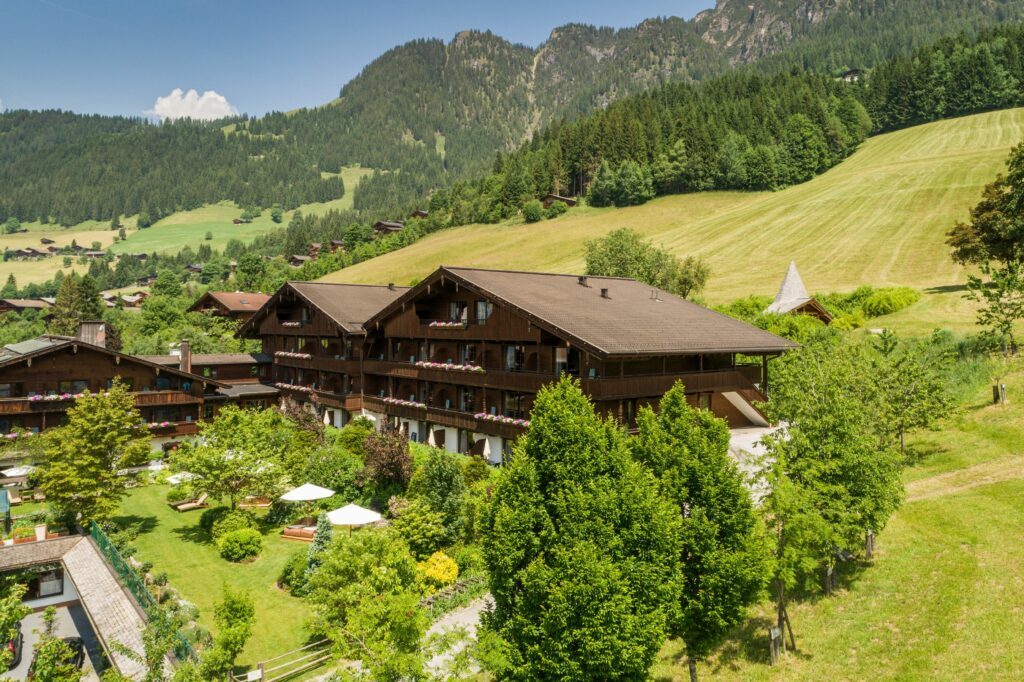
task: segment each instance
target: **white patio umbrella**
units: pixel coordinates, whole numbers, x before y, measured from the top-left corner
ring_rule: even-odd
[[[37,469],[37,467],[30,465],[21,465],[4,470],[1,472],[3,476],[8,478],[26,476]]]
[[[332,525],[339,526],[346,526],[350,527],[371,524],[380,521],[382,517],[380,514],[372,510],[364,508],[354,504],[350,504],[327,513],[328,519]]]
[[[335,493],[331,490],[310,483],[306,483],[283,494],[280,499],[292,502],[305,502],[323,499],[333,496]]]

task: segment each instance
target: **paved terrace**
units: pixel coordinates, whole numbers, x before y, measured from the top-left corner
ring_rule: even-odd
[[[61,561],[65,568],[65,577],[70,578],[79,594],[81,603],[89,617],[114,666],[123,674],[131,679],[141,679],[146,673],[145,665],[116,650],[113,645],[115,641],[142,656],[143,649],[142,634],[146,624],[145,618],[133,599],[120,584],[92,540],[87,537],[73,536],[0,548],[0,570],[10,570],[43,563]]]

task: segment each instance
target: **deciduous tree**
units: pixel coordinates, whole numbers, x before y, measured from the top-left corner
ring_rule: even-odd
[[[565,378],[538,393],[528,434],[518,441],[511,461],[502,474],[483,524],[483,546],[495,608],[485,626],[509,642],[510,679],[643,679],[665,637],[677,594],[679,513],[657,493],[654,477],[629,455],[625,434],[612,422],[599,419],[577,383]]]
[[[42,468],[40,483],[50,505],[63,514],[85,521],[105,521],[116,512],[120,500],[125,493],[125,479],[117,475],[118,470],[143,463],[150,453],[149,435],[143,428],[141,417],[134,404],[134,398],[119,381],[115,381],[110,390],[103,394],[86,394],[76,400],[75,405],[68,410],[68,424],[45,432],[46,461]]]

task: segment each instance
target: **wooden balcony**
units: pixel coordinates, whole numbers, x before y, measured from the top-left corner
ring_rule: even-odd
[[[273,364],[295,368],[344,374],[357,375],[359,371],[359,359],[343,359],[331,356],[322,356],[312,355],[306,358],[275,354]]]
[[[478,419],[471,413],[433,407],[419,407],[389,403],[378,397],[365,395],[361,401],[366,409],[406,419],[425,421],[437,425],[500,436],[507,438],[516,438],[526,431],[525,427]]]
[[[757,366],[742,366],[723,370],[647,376],[581,378],[582,390],[595,400],[621,399],[639,397],[656,397],[664,394],[678,381],[682,381],[688,392],[711,392],[734,391],[752,388],[754,383],[760,381],[761,368]],[[557,380],[552,374],[520,371],[487,370],[483,373],[421,367],[405,362],[368,360],[363,363],[364,373],[417,381],[530,393],[536,393],[542,387]]]
[[[17,414],[47,412],[64,412],[74,405],[75,399],[71,398],[64,400],[31,400],[25,396],[21,398],[6,398],[0,399],[0,414]],[[135,398],[135,405],[140,408],[158,406],[198,404],[202,402],[202,398],[183,391],[168,390],[162,391],[136,392],[132,394]]]
[[[687,373],[672,375],[658,375],[631,377],[587,379],[580,380],[583,391],[595,400],[602,400],[657,397],[663,395],[678,381],[682,382],[689,393],[724,392],[754,389],[753,382],[748,378],[749,370],[737,368],[723,370]],[[758,372],[758,380],[760,380],[760,368],[756,368]]]
[[[192,436],[197,435],[199,431],[197,422],[172,422],[166,426],[149,427],[149,432],[152,437],[171,437]]]
[[[483,373],[447,369],[425,368],[409,363],[374,360],[368,360],[363,363],[364,373],[405,379],[418,380],[463,386],[500,389],[522,392],[536,393],[542,386],[555,380],[554,376],[548,373],[501,371],[503,370],[487,370]]]

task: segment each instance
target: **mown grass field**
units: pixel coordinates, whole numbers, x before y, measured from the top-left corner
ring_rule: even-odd
[[[705,296],[715,304],[753,293],[773,296],[790,260],[795,260],[809,289],[821,292],[850,290],[861,285],[908,285],[927,290],[924,302],[898,319],[910,329],[933,326],[969,327],[973,316],[958,294],[942,288],[964,283],[964,270],[950,260],[944,234],[958,219],[965,219],[984,186],[1003,170],[1008,151],[1024,137],[1024,108],[948,120],[871,138],[852,157],[808,183],[773,193],[717,192],[659,198],[643,206],[624,209],[579,208],[556,220],[533,224],[474,225],[438,233],[409,247],[327,276],[326,281],[373,283],[409,281],[423,276],[440,264],[578,273],[583,267],[584,242],[619,227],[630,227],[681,255],[701,255],[709,261],[713,272]],[[941,311],[943,318],[935,321],[934,312]]]
[[[1017,539],[1024,536],[1024,410],[1020,397],[1024,388],[1024,372],[1019,367],[1005,376],[1013,402],[1007,406],[991,406],[991,388],[984,386],[938,431],[918,433],[909,442],[917,463],[906,470],[907,500],[880,536],[875,560],[844,573],[842,588],[833,597],[804,600],[790,606],[798,648],[774,668],[769,665],[767,633],[773,612],[769,603],[757,608],[748,623],[700,671],[703,679],[726,680],[1015,680],[1024,678],[1024,654],[1020,625],[1024,609],[1024,554]],[[665,645],[653,677],[662,680],[688,680],[678,642]]]
[[[238,661],[239,665],[249,665],[305,645],[308,636],[303,627],[310,614],[306,603],[277,588],[276,581],[284,565],[293,554],[307,551],[308,544],[282,540],[275,532],[265,537],[264,548],[257,560],[246,564],[235,564],[221,558],[216,548],[197,527],[201,511],[179,513],[168,507],[165,498],[168,486],[155,485],[131,490],[122,504],[118,522],[141,523],[143,531],[134,543],[137,548],[136,559],[153,562],[155,572],[167,571],[169,583],[185,599],[195,604],[200,610],[200,624],[213,631],[213,604],[221,598],[223,584],[248,591],[255,603],[256,619],[252,636]]]
[[[52,238],[58,246],[70,245],[73,239],[80,245],[89,246],[95,241],[115,253],[134,252],[176,253],[186,246],[196,249],[200,244],[209,243],[214,249],[222,250],[230,239],[235,238],[245,241],[274,229],[286,226],[294,212],[286,212],[280,225],[273,223],[269,210],[249,224],[235,225],[231,222],[241,214],[241,210],[229,201],[174,214],[145,229],[136,229],[135,215],[121,220],[127,231],[127,240],[116,243],[112,241],[118,232],[110,230],[108,222],[89,221],[70,228],[34,223],[23,224],[30,232],[11,235],[0,235],[0,251],[28,246],[40,248],[40,238]],[[63,260],[59,257],[32,261],[13,261],[0,263],[0,274],[5,280],[8,273],[13,273],[20,285],[49,280],[58,269],[84,271],[87,267],[74,262],[70,268],[63,268]],[[328,202],[303,205],[300,209],[304,214],[321,214],[331,210],[351,209],[353,200],[353,191],[363,177],[372,172],[372,168],[344,168],[341,173],[347,191],[341,199]],[[212,232],[212,239],[206,242],[205,235]]]

